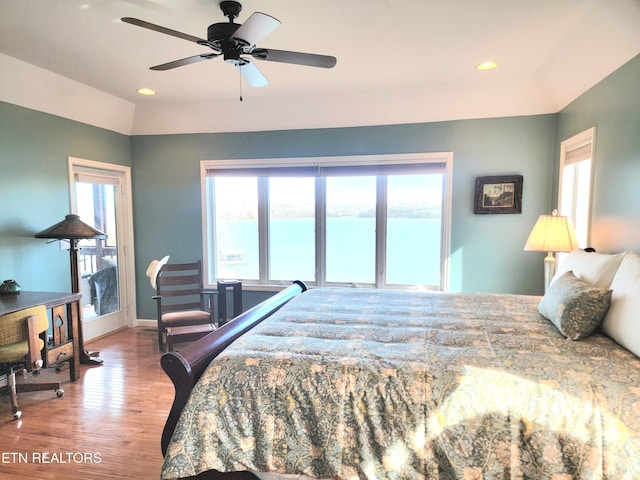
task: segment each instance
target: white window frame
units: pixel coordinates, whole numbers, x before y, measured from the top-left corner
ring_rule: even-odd
[[[559,176],[558,199],[558,210],[561,215],[568,216],[575,225],[576,221],[576,213],[575,209],[567,205],[563,205],[563,199],[565,192],[563,190],[565,167],[573,163],[586,160],[590,161],[590,175],[588,189],[581,201],[585,203],[587,213],[585,221],[585,234],[582,236],[579,231],[576,232],[579,245],[583,248],[590,246],[591,236],[591,212],[593,187],[595,145],[596,128],[592,127],[569,138],[561,142],[560,151]],[[577,202],[577,185],[572,184],[573,192],[568,192],[572,195],[574,207]]]
[[[257,169],[287,167],[349,167],[353,166],[372,167],[383,165],[393,165],[430,164],[439,163],[444,165],[444,175],[440,259],[441,269],[439,291],[449,291],[449,268],[450,246],[452,189],[453,152],[433,152],[428,153],[372,155],[317,157],[249,159],[201,160],[200,165],[201,188],[203,255],[204,280],[207,288],[216,288],[210,280],[212,260],[209,255],[210,238],[213,233],[209,226],[213,224],[212,214],[206,206],[212,201],[207,196],[206,182],[209,170],[234,169]],[[281,289],[283,285],[268,284],[265,278],[260,278],[258,283],[243,284],[244,289],[269,291]],[[380,286],[381,267],[385,263],[386,248],[379,248],[376,260],[376,286]],[[316,246],[316,256],[323,254],[323,248]],[[378,228],[377,239],[379,242],[384,233]],[[260,249],[267,243],[260,238]],[[266,235],[266,229],[260,227],[261,235]],[[260,265],[261,277],[264,266]],[[384,220],[377,217],[377,222]],[[261,254],[261,260],[266,257]]]

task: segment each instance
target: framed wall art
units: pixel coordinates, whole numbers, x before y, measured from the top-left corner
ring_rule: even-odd
[[[522,209],[522,201],[523,179],[523,175],[508,175],[504,176],[485,176],[476,178],[474,212],[476,214],[520,214]]]

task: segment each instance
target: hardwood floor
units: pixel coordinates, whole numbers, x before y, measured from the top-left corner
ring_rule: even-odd
[[[80,379],[70,383],[68,370],[55,374],[63,384],[64,395],[58,399],[53,391],[27,393],[20,395],[19,404],[23,414],[19,421],[13,420],[8,397],[0,397],[0,480],[27,479],[104,480],[123,479],[159,479],[163,459],[160,448],[161,432],[173,398],[173,386],[160,367],[156,331],[148,328],[124,329],[86,345],[89,350],[98,350],[105,363],[101,366],[81,366]]]

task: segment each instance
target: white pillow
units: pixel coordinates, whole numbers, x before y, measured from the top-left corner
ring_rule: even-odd
[[[612,295],[609,309],[602,323],[602,330],[609,336],[617,342],[638,356],[640,356],[640,255],[629,250],[623,259],[611,285]]]
[[[618,254],[605,254],[594,252],[586,252],[583,250],[574,250],[568,254],[566,258],[560,263],[551,283],[568,271],[573,271],[575,276],[581,280],[593,286],[605,289],[609,289],[620,264],[624,257],[629,252],[625,252]]]

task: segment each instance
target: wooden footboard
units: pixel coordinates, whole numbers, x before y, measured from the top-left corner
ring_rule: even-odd
[[[169,352],[163,355],[161,359],[162,368],[172,381],[175,388],[175,394],[174,401],[164,428],[161,441],[162,454],[165,455],[175,427],[192,389],[210,362],[224,350],[229,344],[268,317],[297,295],[307,290],[306,285],[300,281],[295,281],[292,285],[235,318],[210,334],[190,344],[179,352]]]

